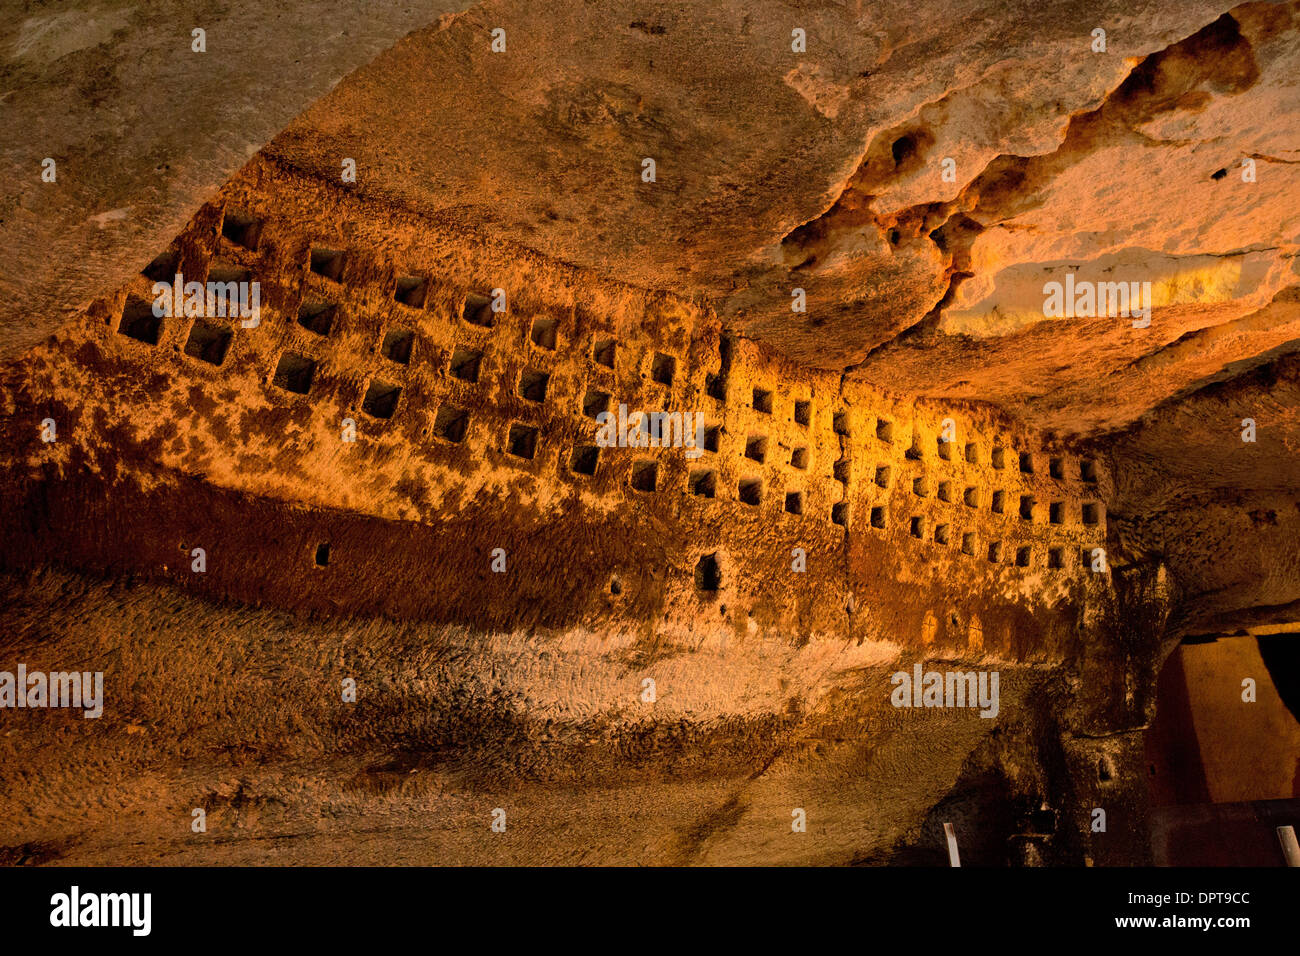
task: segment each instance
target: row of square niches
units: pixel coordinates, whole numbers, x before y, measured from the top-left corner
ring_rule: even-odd
[[[1018,513],[1022,520],[1032,522],[1037,515],[1041,518],[1041,509],[1034,495],[1027,494],[1018,495]],[[1085,502],[1079,505],[1079,521],[1085,525],[1098,525],[1101,521],[1101,508],[1099,503]],[[1067,523],[1067,502],[1061,501],[1048,502],[1047,517],[1049,524],[1060,525]],[[938,481],[934,486],[935,497],[942,502],[955,503],[957,486],[953,481]],[[971,509],[980,509],[985,492],[975,486],[965,486],[961,492],[962,502]],[[989,510],[995,514],[1005,514],[1008,501],[1008,493],[1002,490],[995,490],[988,497]],[[917,497],[929,497],[931,493],[931,482],[928,476],[919,476],[913,479],[912,490]],[[876,470],[876,484],[883,488],[888,487],[891,471],[889,465],[879,465]]]
[[[1063,569],[1067,567],[1072,549],[1063,545],[1047,546],[1021,545],[1004,549],[1003,542],[995,539],[987,541],[981,552],[990,564],[1000,564],[1006,561],[1023,568],[1036,566],[1035,561],[1045,559],[1045,566],[1050,569]],[[947,522],[934,523],[928,538],[936,544],[948,546],[959,543]],[[960,534],[960,552],[973,557],[981,553],[978,535],[973,531]],[[911,516],[909,524],[909,533],[913,538],[923,541],[927,539],[927,520],[921,516]],[[1092,566],[1094,549],[1090,547],[1077,548],[1078,566],[1088,568]],[[873,527],[877,526],[874,519],[878,509],[873,508]]]

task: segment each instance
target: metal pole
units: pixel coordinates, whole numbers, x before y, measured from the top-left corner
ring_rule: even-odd
[[[951,867],[960,867],[960,862],[954,826],[950,823],[944,823],[944,830],[947,842]],[[1292,835],[1292,841],[1294,844],[1294,835]]]

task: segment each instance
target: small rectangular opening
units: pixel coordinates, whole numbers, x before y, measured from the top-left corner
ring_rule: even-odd
[[[772,392],[761,388],[754,388],[752,393],[753,397],[753,407],[755,411],[767,414],[771,414],[772,410]]]
[[[251,251],[257,250],[262,224],[248,213],[242,210],[227,208],[224,212],[222,226],[222,235],[231,242]]]
[[[531,460],[535,457],[538,434],[537,428],[519,423],[513,423],[508,430],[506,451],[512,456],[527,460]]]
[[[161,328],[161,317],[154,314],[152,302],[128,296],[118,329],[120,333],[149,345],[157,345]]]
[[[210,322],[202,318],[197,318],[194,322],[184,347],[184,353],[219,367],[223,362],[232,339],[232,331],[227,327]]]
[[[529,401],[540,403],[544,401],[546,396],[550,375],[547,373],[531,369],[526,369],[520,374],[518,389],[520,396]]]
[[[914,435],[911,444],[904,454],[906,459],[914,461],[920,461],[923,457],[923,453],[919,444],[919,437]]]
[[[716,472],[708,469],[699,469],[690,471],[688,478],[688,491],[693,495],[713,499],[716,495]]]
[[[573,473],[586,476],[594,475],[597,467],[599,456],[599,450],[597,446],[584,445],[575,447],[572,452],[570,462],[570,469]]]
[[[973,556],[975,552],[975,534],[971,532],[967,532],[962,535],[961,551],[965,554]]]
[[[978,464],[978,448],[976,444],[972,442],[965,445],[965,460],[969,463],[974,464]]]
[[[809,466],[809,451],[807,447],[800,446],[792,449],[790,463],[792,467],[802,470],[806,470]]]
[[[914,479],[912,484],[913,494],[919,497],[927,497],[929,494],[928,482],[925,476],[919,476]]]
[[[764,463],[766,458],[768,440],[765,436],[757,435],[750,435],[747,439],[744,456],[759,463]]]
[[[550,317],[539,317],[533,321],[531,331],[531,341],[539,348],[554,351],[557,345],[557,337],[558,319]]]
[[[213,262],[210,267],[206,289],[207,295],[211,300],[211,308],[208,312],[209,317],[216,315],[233,317],[241,314],[241,306],[250,304],[243,301],[246,292],[251,297],[251,271],[239,266],[221,262]]]
[[[319,247],[312,247],[310,255],[310,271],[334,282],[341,281],[345,259],[345,252]]]
[[[891,467],[887,465],[878,465],[875,470],[875,482],[878,487],[883,488],[888,488],[890,483],[891,473]]]
[[[1030,565],[1031,553],[1031,548],[1027,546],[1018,548],[1016,552],[1015,563],[1017,567],[1027,567]]]
[[[808,426],[811,421],[811,402],[806,400],[795,400],[793,415],[795,423],[801,426]]]
[[[327,336],[331,330],[336,317],[338,307],[334,304],[318,302],[304,302],[298,310],[297,321],[300,326],[320,336]]]
[[[1053,569],[1059,569],[1063,568],[1063,552],[1061,548],[1054,547],[1048,549],[1048,568]]]
[[[910,520],[910,534],[915,538],[922,539],[924,534],[924,519],[919,516],[913,516]]]
[[[435,436],[443,440],[454,443],[462,442],[466,434],[469,418],[468,411],[448,405],[443,405],[437,410],[433,430]]]
[[[784,510],[788,513],[799,515],[803,515],[803,492],[799,491],[786,492],[785,499]]]
[[[879,529],[884,529],[886,526],[886,512],[884,506],[872,506],[870,514],[870,523],[872,528]]]
[[[832,505],[831,518],[833,523],[843,527],[847,527],[849,506],[847,502],[840,502]]]
[[[991,452],[991,464],[994,469],[1001,470],[1005,469],[1005,449],[1000,446],[995,446]]]
[[[1097,474],[1095,461],[1088,459],[1082,459],[1080,462],[1080,477],[1082,481],[1089,483],[1095,483],[1097,480]]]
[[[937,493],[939,500],[949,503],[953,501],[953,489],[952,482],[947,481],[939,482]]]
[[[401,276],[396,279],[395,296],[395,301],[413,308],[420,308],[424,306],[428,288],[428,280],[418,276]]]
[[[477,383],[479,376],[483,352],[458,346],[453,353],[450,363],[450,371],[453,377],[471,383]]]
[[[755,506],[759,505],[762,497],[762,480],[758,478],[741,478],[738,485],[738,496],[740,501],[748,505]]]
[[[467,295],[461,312],[462,318],[467,323],[482,327],[491,328],[494,323],[490,297],[484,295],[472,293]]]
[[[1000,563],[1002,559],[1002,544],[998,541],[994,541],[989,543],[987,551],[987,560],[991,563]]]
[[[677,360],[672,356],[656,352],[652,362],[651,373],[653,381],[666,386],[671,386],[675,376]]]
[[[394,414],[402,390],[400,386],[384,382],[378,379],[374,379],[370,382],[362,402],[362,411],[375,418],[388,419]]]
[[[1005,510],[1006,491],[998,490],[993,493],[991,499],[991,512],[998,514],[1003,514]]]
[[[1065,507],[1063,502],[1051,502],[1049,505],[1049,523],[1058,525],[1063,523],[1064,519],[1064,509]]]
[[[726,402],[727,393],[727,384],[724,376],[710,373],[706,377],[706,393],[711,397],[721,402]]]
[[[159,255],[147,265],[143,271],[145,277],[155,282],[173,282],[179,269],[180,257],[179,249],[169,249]]]
[[[653,460],[637,460],[632,463],[632,468],[630,482],[631,487],[635,490],[643,492],[654,492],[657,488],[658,463]]]
[[[843,458],[833,464],[833,476],[836,481],[846,486],[850,483],[850,477],[851,459]]]
[[[1030,453],[1024,452],[1019,454],[1019,469],[1022,473],[1033,474],[1033,459]]]
[[[888,443],[893,443],[894,428],[893,423],[883,418],[878,418],[876,424],[876,435],[879,440]]]
[[[832,417],[832,427],[835,434],[847,437],[850,435],[850,428],[849,417],[847,411],[841,410],[834,413]]]
[[[612,338],[597,338],[593,346],[593,362],[611,369],[615,368],[616,350],[616,340]]]
[[[717,453],[720,446],[720,437],[721,427],[717,425],[706,426],[704,437],[704,447],[706,451]]]
[[[324,567],[329,564],[330,550],[330,545],[327,543],[319,543],[316,549],[315,556],[315,564],[320,567]]]
[[[1082,520],[1084,525],[1098,525],[1100,518],[1100,511],[1099,506],[1095,503],[1084,503],[1082,506]]]
[[[967,507],[974,508],[978,508],[979,504],[978,488],[974,487],[968,487],[964,490],[963,497],[964,503]]]
[[[940,436],[936,438],[936,447],[939,458],[943,460],[951,460],[952,456],[952,442]]]
[[[721,572],[716,553],[701,556],[697,563],[694,572],[694,580],[696,589],[705,592],[715,592],[721,587]]]
[[[1051,457],[1049,460],[1049,474],[1052,479],[1064,479],[1064,465],[1063,460],[1059,457]]]
[[[305,394],[309,392],[316,365],[311,359],[293,352],[285,351],[280,358],[271,383],[275,386],[299,394]]]
[[[611,398],[610,394],[592,389],[585,394],[582,407],[584,416],[596,420],[600,414],[608,411]]]
[[[1019,510],[1019,514],[1022,519],[1026,521],[1032,521],[1033,515],[1034,500],[1033,496],[1024,495],[1020,497]]]
[[[414,339],[414,332],[400,327],[393,327],[386,334],[381,347],[381,352],[384,357],[398,364],[407,365],[410,361]]]
[[[941,544],[945,545],[949,543],[949,526],[943,522],[935,526],[934,538],[935,542]]]

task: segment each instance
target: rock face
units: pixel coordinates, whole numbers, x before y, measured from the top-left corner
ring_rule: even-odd
[[[104,672],[104,714],[1,709],[0,772],[0,859],[12,862],[336,862],[342,846],[363,863],[944,863],[942,823],[956,822],[968,863],[1148,863],[1148,763],[1161,663],[1182,637],[1285,630],[1300,618],[1296,278],[1300,4],[992,6],[947,1],[907,12],[874,6],[481,4],[432,23],[376,18],[355,48],[320,46],[308,24],[294,42],[343,63],[397,28],[419,27],[288,121],[326,68],[205,79],[185,95],[225,95],[219,123],[249,149],[209,153],[185,137],[134,153],[121,135],[85,175],[27,188],[0,225],[12,263],[44,262],[9,281],[33,307],[7,326],[0,386],[5,601],[0,670]],[[93,57],[160,42],[107,12],[62,35],[41,17],[20,23],[9,67],[40,79],[5,107],[32,110]],[[125,169],[145,156],[187,162],[193,174],[162,191]],[[40,153],[55,131],[72,143],[76,111],[33,128],[13,154]],[[153,96],[127,84],[101,93],[119,114],[148,109]],[[261,83],[273,86],[275,109],[246,115]]]

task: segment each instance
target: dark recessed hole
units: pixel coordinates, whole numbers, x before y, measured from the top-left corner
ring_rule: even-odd
[[[462,308],[462,319],[468,323],[483,327],[492,327],[494,323],[491,301],[488,296],[477,294],[468,294]]]
[[[1084,459],[1080,461],[1080,476],[1082,481],[1092,483],[1097,482],[1097,475],[1095,461],[1088,459]]]
[[[995,446],[991,452],[991,464],[994,469],[1001,470],[1005,468],[1005,449],[1000,446]]]
[[[330,545],[327,543],[319,543],[316,549],[315,556],[315,565],[322,567],[327,566],[329,562],[330,552]]]
[[[1053,569],[1061,569],[1063,566],[1063,552],[1061,548],[1049,548],[1048,553],[1048,568]]]
[[[1049,460],[1049,474],[1052,479],[1064,479],[1064,464],[1062,459],[1058,457],[1051,457]]]
[[[462,442],[466,434],[469,418],[467,411],[450,405],[443,405],[437,411],[433,428],[433,432],[436,437],[454,443]]]
[[[395,301],[414,308],[423,308],[428,288],[428,282],[426,278],[415,276],[403,276],[397,278],[395,292]]]
[[[720,446],[720,439],[721,427],[716,425],[706,427],[704,435],[704,447],[706,451],[717,453]]]
[[[803,400],[796,400],[794,404],[794,409],[793,414],[795,423],[802,426],[809,426],[811,419],[811,402]]]
[[[384,357],[396,363],[405,365],[409,363],[414,341],[414,332],[398,327],[393,327],[386,334],[381,347],[381,352]]]
[[[222,364],[227,353],[232,337],[232,331],[227,327],[210,322],[202,318],[198,318],[194,322],[184,348],[186,354],[217,366]]]
[[[924,532],[924,521],[922,517],[914,516],[910,520],[910,534],[915,538],[919,539],[923,538]]]
[[[891,145],[891,153],[896,167],[901,165],[909,159],[916,153],[917,145],[913,137],[909,134],[898,137]]]
[[[1004,513],[1005,507],[1006,492],[999,490],[993,493],[991,500],[991,510],[993,513],[1000,514]]]
[[[767,414],[771,414],[772,410],[772,392],[768,390],[758,388],[754,388],[752,396],[753,402],[753,407],[755,411]]]
[[[617,577],[613,577],[610,581],[609,588],[611,595],[617,596],[622,593],[622,586],[621,582]]]
[[[914,495],[921,497],[926,497],[929,493],[928,483],[925,476],[919,476],[914,478],[912,486]]]
[[[222,235],[231,242],[252,251],[256,251],[262,227],[261,223],[248,213],[241,210],[227,208],[224,213],[222,227]]]
[[[767,445],[768,439],[760,435],[750,435],[747,439],[744,456],[759,463],[765,462],[767,451]]]
[[[531,460],[535,457],[538,434],[538,428],[516,423],[511,425],[508,434],[506,451],[511,455],[523,459]]]
[[[797,447],[792,450],[791,455],[790,463],[792,467],[803,470],[807,470],[809,463],[809,451],[807,447]]]
[[[706,377],[706,393],[711,397],[719,401],[725,402],[727,388],[725,376],[719,375],[715,375],[710,373]]]
[[[936,442],[937,452],[940,458],[944,460],[951,460],[952,456],[952,442],[941,437],[937,437]]]
[[[216,262],[211,265],[208,276],[207,295],[211,301],[211,307],[208,313],[209,317],[216,315],[233,317],[241,313],[241,302],[251,280],[251,270],[227,263]]]
[[[540,403],[545,400],[550,374],[526,368],[520,375],[518,389],[520,396],[530,401]]]
[[[952,483],[948,481],[944,481],[939,483],[937,491],[937,496],[939,500],[946,502],[951,503],[953,499]]]
[[[1113,762],[1109,756],[1103,756],[1099,759],[1097,770],[1099,782],[1106,783],[1112,781],[1115,776],[1115,770]]]
[[[799,491],[786,492],[785,498],[784,509],[787,513],[798,515],[803,515],[803,492]]]
[[[1020,496],[1019,512],[1021,519],[1032,522],[1034,502],[1034,497],[1027,495]]]
[[[578,446],[573,449],[570,461],[570,470],[577,474],[588,476],[594,475],[597,467],[599,456],[599,448],[595,446]]]
[[[1062,524],[1064,520],[1064,502],[1051,502],[1049,505],[1049,523],[1054,524]]]
[[[688,477],[688,487],[691,494],[708,498],[714,498],[716,494],[716,474],[713,470],[691,470]]]
[[[890,483],[891,471],[891,467],[887,465],[877,465],[875,472],[875,481],[876,485],[882,488],[888,488]]]
[[[1211,174],[1211,179],[1217,181],[1221,180],[1227,176],[1227,168],[1221,168]]]
[[[611,398],[610,394],[595,390],[589,390],[584,396],[582,409],[584,416],[596,420],[600,414],[608,411]]]
[[[941,544],[945,545],[949,543],[949,525],[942,523],[935,526],[934,538],[935,542]]]
[[[1100,514],[1098,505],[1094,503],[1086,503],[1082,505],[1082,520],[1084,525],[1098,525]]]
[[[556,350],[558,320],[554,318],[542,317],[534,320],[531,331],[531,340],[533,344],[541,348],[552,351]]]
[[[118,329],[120,333],[149,345],[156,345],[159,339],[162,317],[154,315],[152,303],[133,297],[128,297]]]
[[[1002,546],[1000,542],[995,541],[989,543],[987,553],[987,560],[991,563],[1001,563]]]
[[[744,478],[739,480],[738,489],[738,496],[740,501],[748,505],[755,506],[760,505],[762,494],[762,480],[758,478]]]
[[[886,526],[886,509],[882,506],[875,506],[871,508],[870,517],[870,523],[872,528],[879,529],[884,529]]]
[[[657,484],[658,462],[651,460],[636,460],[632,465],[630,484],[633,489],[642,492],[653,492],[657,490]]]
[[[310,267],[311,271],[323,277],[337,282],[341,280],[343,272],[345,257],[345,252],[321,248],[312,248],[310,256]]]
[[[452,376],[464,381],[474,383],[478,381],[483,352],[458,346],[453,353],[449,366]]]
[[[694,571],[695,589],[708,592],[716,592],[721,587],[721,576],[719,564],[716,554],[709,554],[701,557],[698,561]]]
[[[297,319],[299,325],[318,335],[325,336],[331,331],[337,312],[337,306],[329,303],[311,302],[304,302],[299,309]]]
[[[848,519],[848,502],[840,502],[832,504],[831,518],[832,522],[843,527],[847,527]]]
[[[1033,474],[1033,462],[1031,453],[1024,452],[1019,454],[1019,468],[1022,473]]]
[[[978,489],[975,487],[967,487],[964,491],[963,497],[964,503],[967,507],[973,508],[977,508],[979,504],[978,495]]]
[[[962,540],[961,549],[962,553],[969,555],[974,555],[975,551],[975,537],[974,533],[968,532],[962,534]]]
[[[661,353],[655,353],[652,363],[651,373],[654,381],[667,386],[671,386],[675,376],[677,361],[675,357]]]
[[[913,435],[912,443],[905,452],[905,458],[914,461],[920,461],[924,457],[919,442],[919,436]]]
[[[308,394],[314,374],[316,363],[307,357],[286,350],[280,357],[272,382],[274,386],[299,394]]]
[[[832,419],[832,425],[834,433],[846,437],[850,435],[849,417],[846,411],[841,410],[834,413]]]
[[[400,386],[386,383],[376,379],[371,381],[363,398],[362,411],[376,418],[385,419],[391,418],[395,411],[402,390]]]
[[[1015,561],[1016,565],[1020,567],[1028,567],[1030,563],[1031,548],[1027,547],[1021,547],[1017,549]]]
[[[601,338],[595,340],[593,348],[593,360],[598,364],[613,369],[615,365],[616,351],[616,340],[612,338]]]
[[[833,468],[832,473],[835,480],[840,483],[847,486],[850,482],[851,459],[843,458],[833,464]]]
[[[876,424],[876,435],[878,440],[888,443],[893,443],[894,428],[893,423],[882,418],[878,418]]]
[[[178,250],[170,249],[157,256],[143,271],[145,277],[155,282],[173,282],[179,269],[180,255]]]

